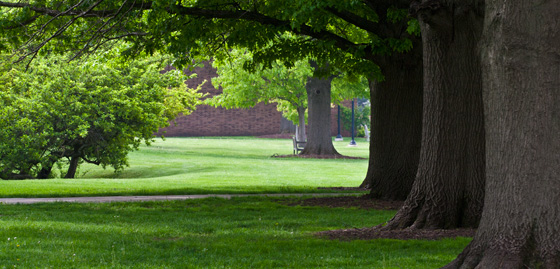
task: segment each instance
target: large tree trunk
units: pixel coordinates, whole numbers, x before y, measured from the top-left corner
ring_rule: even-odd
[[[376,61],[380,66],[384,76],[384,81],[370,82],[370,97],[372,109],[371,118],[371,124],[370,153],[368,170],[364,181],[360,187],[371,188],[371,197],[389,200],[405,200],[411,189],[414,181],[418,165],[422,125],[422,100],[423,84],[422,49],[420,40],[415,41],[413,52],[384,57]]]
[[[482,33],[483,9],[464,1],[441,1],[425,0],[415,6],[422,31],[424,58],[424,105],[422,138],[419,165],[415,181],[410,194],[402,207],[387,225],[386,229],[415,228],[441,228],[474,227],[478,225],[483,206],[484,184],[484,135],[481,68],[476,45]]]
[[[479,229],[471,243],[448,268],[560,268],[560,70],[560,2],[551,0],[537,1],[507,0],[488,1],[486,13],[483,50],[485,112],[487,136],[487,184],[484,210]]]
[[[306,90],[308,98],[308,130],[307,143],[304,149],[300,154],[305,155],[340,155],[333,146],[331,135],[331,85],[332,77],[324,78],[309,77],[306,84]],[[317,68],[317,64],[313,61],[310,61],[312,67]]]

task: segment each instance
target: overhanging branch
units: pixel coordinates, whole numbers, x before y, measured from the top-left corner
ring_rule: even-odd
[[[340,11],[334,8],[330,7],[325,9],[332,14],[344,20],[349,23],[354,25],[362,29],[371,33],[379,33],[380,29],[377,23],[347,11]]]
[[[336,46],[341,49],[346,50],[365,45],[366,44],[356,44],[342,37],[330,32],[324,30],[316,31],[310,26],[303,24],[293,28],[291,26],[289,21],[281,20],[253,11],[239,10],[234,11],[220,10],[211,10],[189,7],[176,7],[177,13],[181,15],[197,16],[207,18],[230,19],[236,19],[256,22],[265,25],[280,27],[287,27],[292,32],[297,34],[309,36],[321,40],[334,41]]]
[[[303,24],[292,27],[290,21],[274,18],[255,11],[241,10],[225,10],[207,9],[175,5],[167,8],[166,11],[170,14],[199,17],[210,19],[227,19],[251,21],[269,26],[284,27],[288,30],[296,34],[309,36],[316,39],[326,41],[332,41],[337,48],[347,51],[368,45],[366,44],[356,44],[340,36],[325,30],[315,30],[310,26]],[[116,10],[93,10],[93,7],[104,1],[100,0],[85,10],[78,9],[76,4],[72,9],[60,11],[42,6],[35,6],[24,2],[11,3],[0,1],[0,7],[23,8],[28,8],[38,13],[56,18],[66,16],[75,16],[68,23],[73,23],[79,18],[99,17],[100,18],[111,18],[117,16],[123,10],[122,6]],[[153,5],[149,2],[135,2],[127,5],[128,10],[151,10]],[[39,45],[43,46],[53,38],[61,34],[69,25],[66,24]]]

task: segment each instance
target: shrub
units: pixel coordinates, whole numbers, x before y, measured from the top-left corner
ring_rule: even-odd
[[[37,59],[27,71],[18,66],[4,67],[2,73],[2,79],[8,87],[0,88],[0,178],[45,178],[49,176],[54,165],[66,162],[70,165],[65,177],[73,177],[78,165],[83,162],[112,167],[118,171],[127,165],[127,155],[129,151],[137,149],[142,142],[149,144],[158,129],[165,126],[180,112],[187,114],[193,111],[201,96],[196,90],[187,90],[184,81],[185,77],[178,70],[161,75],[159,71],[163,62],[163,56],[152,56],[124,64],[110,58],[105,55],[68,63],[62,56],[53,56]]]

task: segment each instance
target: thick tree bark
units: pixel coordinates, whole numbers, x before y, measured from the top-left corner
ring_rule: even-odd
[[[422,51],[421,43],[419,39],[414,45],[413,51],[409,53],[384,57],[376,61],[384,74],[384,81],[370,82],[370,98],[372,106],[371,123],[370,153],[368,170],[364,181],[360,187],[372,189],[370,195],[374,198],[389,200],[405,200],[411,190],[417,170],[419,157],[422,125],[422,100],[423,84]]]
[[[487,3],[482,54],[483,58],[486,137],[487,183],[484,211],[478,231],[471,243],[448,268],[560,268],[560,90],[560,6],[558,1],[547,0],[543,1],[498,0]]]
[[[482,33],[483,9],[478,7],[471,1],[443,1],[424,0],[416,6],[422,31],[424,58],[424,103],[422,139],[419,166],[413,187],[403,206],[386,226],[386,229],[415,228],[441,228],[474,227],[478,225],[483,206],[484,184],[484,134],[481,68],[476,45]]]
[[[304,149],[300,154],[305,155],[340,155],[333,146],[331,135],[331,85],[332,77],[324,78],[309,77],[306,84],[306,90],[308,98],[308,126],[307,143]],[[319,68],[315,62],[311,61],[310,62],[313,68]]]
[[[71,157],[69,167],[66,174],[64,178],[74,178],[77,171],[78,165],[79,165],[80,157]]]

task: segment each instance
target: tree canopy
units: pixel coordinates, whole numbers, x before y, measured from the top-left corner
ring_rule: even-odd
[[[314,70],[307,59],[296,61],[289,67],[285,66],[281,61],[277,60],[269,68],[265,68],[262,64],[258,65],[251,71],[246,69],[246,65],[253,65],[253,55],[244,48],[230,50],[229,58],[216,60],[211,63],[217,70],[218,77],[212,79],[214,87],[221,87],[224,92],[204,101],[208,104],[228,108],[246,108],[255,106],[259,102],[267,103],[272,102],[277,103],[278,110],[282,112],[283,116],[298,126],[296,134],[298,141],[307,141],[305,123],[306,125],[308,100],[306,86],[309,77],[313,76]],[[338,102],[358,96],[362,97],[369,93],[366,79],[342,73],[332,80],[331,100]],[[330,113],[321,113],[323,117],[330,117]],[[331,132],[327,129],[325,135],[329,136]]]
[[[252,61],[252,54],[245,50],[241,49],[237,49],[230,52],[231,58],[227,59],[219,59],[212,62],[212,64],[217,70],[218,77],[213,78],[212,81],[215,87],[222,87],[223,93],[205,101],[206,103],[227,108],[247,108],[255,106],[259,102],[274,102],[278,104],[278,109],[283,113],[284,117],[299,125],[299,119],[297,111],[301,107],[304,112],[307,107],[307,100],[305,88],[306,78],[312,75],[313,71],[306,61],[296,61],[293,66],[289,68],[278,62],[273,63],[272,68],[267,69],[257,68],[254,72],[250,72],[245,69],[244,65]]]
[[[251,72],[244,67],[250,65],[253,59],[252,54],[245,49],[235,49],[229,52],[230,58],[214,60],[211,65],[216,68],[219,76],[212,79],[213,86],[222,88],[223,93],[206,100],[207,104],[229,108],[247,108],[255,106],[259,102],[274,102],[278,104],[278,108],[284,116],[295,124],[299,124],[299,119],[297,115],[297,107],[307,108],[307,100],[305,86],[308,77],[313,76],[313,70],[306,59],[297,61],[290,67],[285,66],[281,61],[274,62],[270,68],[265,68],[261,65]],[[366,79],[362,77],[349,79],[349,74],[342,74],[333,79],[332,101],[338,102],[356,97],[364,97],[370,94]]]
[[[205,1],[174,1],[164,0],[142,1],[96,1],[74,0],[70,1],[1,1],[0,6],[9,11],[1,13],[0,20],[3,48],[9,43],[19,48],[20,56],[33,56],[46,49],[60,51],[73,50],[79,55],[91,52],[115,40],[129,40],[135,45],[124,51],[123,55],[134,55],[139,51],[153,52],[159,50],[171,53],[177,58],[176,65],[189,63],[194,56],[202,55],[226,56],[230,46],[235,45],[246,48],[253,52],[255,61],[270,66],[277,58],[290,64],[307,56],[345,70],[353,74],[365,74],[373,78],[381,78],[380,68],[371,60],[375,55],[383,55],[410,50],[412,44],[404,33],[418,31],[416,23],[405,24],[399,32],[392,33],[381,25],[388,23],[399,23],[407,19],[408,1],[244,1],[240,2],[219,0]],[[300,37],[295,39],[284,36],[287,30]],[[267,46],[271,40],[276,40],[275,46]]]

